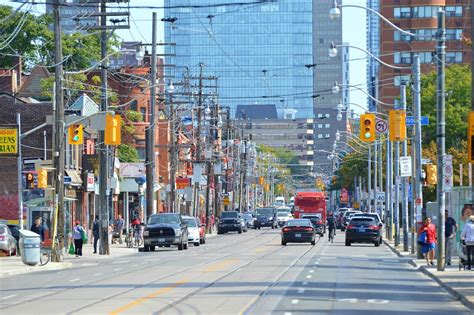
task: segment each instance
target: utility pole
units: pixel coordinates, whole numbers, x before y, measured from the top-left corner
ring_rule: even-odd
[[[155,134],[156,120],[155,116],[156,98],[156,73],[157,63],[156,57],[157,33],[156,35],[157,19],[156,12],[152,12],[152,43],[151,68],[151,76],[149,80],[150,89],[150,105],[149,128],[147,128],[146,139],[146,183],[147,187],[146,192],[146,207],[147,217],[155,212],[155,200],[154,196],[155,170],[156,170],[155,163],[156,160],[155,155]]]
[[[173,94],[174,88],[172,82],[168,88],[169,96],[170,123],[170,141],[171,145],[170,150],[170,188],[169,211],[173,213],[176,212],[176,177],[177,161],[176,154],[177,150],[176,145],[176,123],[175,110],[173,100]]]
[[[377,140],[374,144],[374,155],[373,159],[374,169],[373,175],[374,179],[374,185],[373,183],[374,191],[374,197],[373,202],[374,210],[373,212],[377,213],[377,201],[378,185],[378,181],[377,183],[378,177],[378,163],[377,165],[378,157],[377,147],[378,143]]]
[[[368,212],[371,213],[372,211],[372,191],[371,187],[372,183],[371,178],[372,180],[372,150],[371,145],[369,142],[368,149],[368,172],[367,181],[368,201]]]
[[[22,132],[21,125],[21,114],[17,113],[16,121],[18,128],[18,147],[17,166],[18,172],[17,176],[18,182],[18,210],[19,228],[22,229],[24,228],[23,211],[23,171],[22,173],[23,167],[21,147]]]
[[[386,174],[385,197],[385,206],[386,218],[385,222],[387,229],[387,236],[390,241],[393,237],[392,232],[392,202],[391,193],[392,189],[391,168],[392,163],[391,159],[392,155],[391,150],[391,142],[389,138],[389,132],[388,130],[386,141]]]
[[[108,230],[109,221],[108,200],[108,178],[107,164],[108,154],[108,146],[104,144],[105,138],[105,130],[100,130],[99,135],[99,198],[100,228],[99,233],[100,242],[99,251],[100,255],[109,255]],[[106,0],[101,0],[101,14],[100,18],[101,40],[101,95],[100,110],[105,113],[108,109],[107,96],[107,60],[106,56],[107,52],[107,37],[106,28],[107,24],[106,5]]]
[[[60,250],[64,249],[64,174],[65,162],[64,153],[65,155],[64,144],[65,139],[64,132],[64,106],[62,78],[63,78],[62,49],[60,19],[59,0],[54,0],[53,12],[54,26],[55,52],[54,56],[55,64],[54,106],[53,111],[55,122],[53,132],[53,152],[52,157],[55,170],[53,178],[56,195],[55,200],[56,212],[53,229],[53,237],[58,237]],[[55,255],[56,251],[52,250],[53,254],[52,261],[59,262],[62,258]],[[55,241],[52,242],[54,247]]]
[[[195,166],[193,169],[195,181],[194,184],[193,198],[194,202],[194,207],[193,211],[195,216],[199,216],[199,204],[200,184],[200,180],[201,174],[195,174],[199,170],[201,173],[202,168],[196,165],[202,165],[201,157],[202,155],[201,141],[202,127],[202,105],[203,101],[202,96],[202,91],[203,87],[202,80],[203,63],[199,63],[200,68],[198,94],[197,122],[197,134],[195,135],[196,143]]]
[[[393,213],[395,229],[395,241],[394,243],[397,247],[400,243],[399,213],[400,197],[400,176],[399,163],[400,149],[400,145],[399,141],[394,141],[393,143],[395,147],[394,154],[394,169],[395,193],[395,200],[394,204]]]
[[[445,40],[445,12],[441,10],[437,12],[438,21],[436,54],[437,64],[437,176],[438,174],[437,183],[438,224],[437,229],[438,242],[437,253],[437,271],[444,271],[445,267],[445,211],[446,207],[444,177],[445,172],[444,171],[445,145],[445,57],[446,53]]]
[[[402,184],[402,217],[403,239],[403,250],[408,252],[409,248],[409,244],[408,217],[408,185],[409,187],[408,177],[401,178]],[[401,89],[401,97],[400,99],[402,107],[402,110],[406,111],[407,107],[406,98],[406,86],[404,82],[400,87]],[[402,143],[402,154],[404,157],[407,156],[407,140],[405,139]]]

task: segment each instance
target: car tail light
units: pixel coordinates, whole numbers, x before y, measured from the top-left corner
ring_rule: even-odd
[[[368,228],[375,231],[379,230],[379,226],[373,225],[371,226],[368,227]]]
[[[0,241],[4,241],[5,240],[5,236],[4,235],[0,235]]]
[[[311,227],[307,227],[302,230],[306,231],[313,231],[313,228]]]
[[[281,230],[284,232],[288,232],[290,229],[286,227]]]
[[[352,225],[349,225],[345,228],[348,229],[353,229],[356,227]]]

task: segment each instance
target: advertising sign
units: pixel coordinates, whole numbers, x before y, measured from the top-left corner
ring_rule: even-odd
[[[10,128],[0,127],[0,155],[4,156],[11,155],[15,156],[18,155],[18,132],[17,128]]]

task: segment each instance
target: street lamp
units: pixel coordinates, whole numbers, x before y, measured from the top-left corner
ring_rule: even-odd
[[[332,93],[335,94],[339,93],[340,90],[339,85],[337,81],[334,81],[332,89]]]
[[[341,16],[341,12],[339,8],[336,0],[334,0],[333,3],[333,5],[329,12],[329,17],[332,19],[340,18]]]
[[[334,43],[334,42],[331,41],[330,43],[329,56],[332,58],[336,57],[338,53],[336,46]]]

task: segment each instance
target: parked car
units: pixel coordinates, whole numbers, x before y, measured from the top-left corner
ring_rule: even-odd
[[[248,230],[247,224],[244,219],[242,214],[239,213],[238,217],[240,222],[242,226],[242,230],[243,232],[247,232]]]
[[[218,234],[222,234],[231,231],[236,231],[240,234],[242,233],[243,229],[241,221],[238,212],[234,211],[225,211],[221,213],[221,214],[218,221],[217,232]]]
[[[196,246],[199,246],[201,243],[201,238],[199,228],[199,224],[196,218],[189,216],[182,216],[183,223],[187,225],[188,231],[188,243],[192,243]]]
[[[179,214],[173,213],[160,213],[151,215],[148,219],[148,221],[143,233],[144,241],[144,251],[154,251],[156,246],[162,247],[164,246],[168,247],[173,245],[178,247],[178,250],[188,249],[188,228]]]
[[[245,223],[247,228],[253,228],[254,224],[254,217],[249,213],[245,213],[241,215]]]
[[[276,214],[277,214],[276,208],[272,207],[268,207],[270,208],[260,208],[256,209],[256,219],[254,229],[259,229],[262,227],[270,227],[273,229],[277,227],[277,218]]]
[[[288,220],[293,219],[293,217],[291,213],[284,211],[286,212],[282,212],[278,211],[277,214],[277,223],[279,227],[281,227],[285,225]]]
[[[356,213],[361,213],[363,212],[357,211],[347,210],[349,211],[345,211],[343,217],[342,215],[341,224],[341,231],[344,231],[350,220],[349,221],[350,216]]]
[[[318,214],[302,214],[300,217],[300,218],[309,219],[313,225],[315,232],[321,236],[323,236],[325,232],[324,227],[324,225],[320,215]]]
[[[315,241],[316,235],[314,227],[309,219],[292,219],[287,221],[281,232],[281,244],[285,246],[288,243],[310,243],[315,246],[316,240]]]
[[[18,225],[12,224],[7,224],[7,225],[16,241],[17,246],[16,247],[16,251],[18,254],[19,250],[19,241],[20,235],[19,231],[20,229]]]
[[[5,252],[10,256],[15,255],[17,251],[17,242],[9,228],[6,224],[0,224],[0,250],[1,250]]]
[[[349,246],[353,243],[373,243],[376,247],[380,246],[382,241],[381,230],[375,219],[371,217],[358,216],[352,219],[349,224],[346,228],[345,239],[345,245]]]

